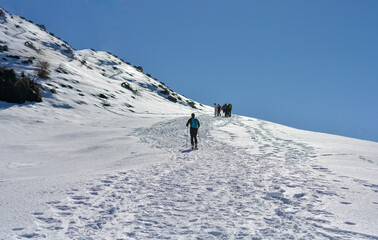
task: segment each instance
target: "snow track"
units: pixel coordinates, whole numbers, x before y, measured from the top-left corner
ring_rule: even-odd
[[[351,230],[356,223],[337,218],[334,213],[327,210],[326,202],[335,201],[347,206],[353,203],[344,198],[343,192],[350,190],[342,184],[347,177],[338,175],[320,165],[314,160],[319,156],[315,148],[302,142],[280,138],[262,121],[236,116],[229,118],[215,118],[207,116],[200,116],[201,126],[199,133],[200,142],[198,151],[187,151],[189,143],[185,126],[187,118],[178,118],[156,124],[152,127],[136,129],[133,134],[149,146],[166,151],[166,162],[150,165],[142,169],[116,172],[98,178],[87,184],[86,189],[71,189],[66,198],[47,203],[52,206],[48,212],[35,212],[36,230],[14,229],[17,238],[78,239],[378,239],[378,235],[370,235]],[[370,184],[349,179],[356,184],[364,184],[367,191],[376,191],[377,188]]]

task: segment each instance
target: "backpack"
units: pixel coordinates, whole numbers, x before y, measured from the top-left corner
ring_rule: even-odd
[[[192,118],[191,121],[191,127],[194,128],[198,128],[198,120],[196,118]]]

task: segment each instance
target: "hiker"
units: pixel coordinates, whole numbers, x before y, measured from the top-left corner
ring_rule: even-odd
[[[229,117],[231,117],[232,105],[233,104],[229,103],[228,108],[228,113]]]
[[[216,118],[217,114],[217,105],[218,104],[214,103],[214,115]]]
[[[222,107],[223,112],[224,112],[226,118],[228,115],[228,105],[226,104],[225,103]]]
[[[217,116],[221,116],[221,107],[218,103],[217,108]]]
[[[190,132],[191,140],[192,150],[198,149],[198,147],[197,142],[198,144],[197,138],[198,128],[200,127],[200,123],[196,117],[195,119],[195,115],[193,112],[191,115],[191,118],[187,121],[186,126],[188,127],[190,124]]]

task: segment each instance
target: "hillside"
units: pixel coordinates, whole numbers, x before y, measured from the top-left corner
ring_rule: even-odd
[[[33,78],[38,61],[47,61],[50,65],[50,79],[35,79],[44,88],[42,102],[19,104],[0,102],[0,239],[257,239],[378,239],[378,143],[300,130],[249,117],[234,115],[230,118],[214,117],[211,108],[174,92],[162,83],[144,73],[140,67],[134,67],[111,54],[92,50],[75,50],[68,44],[45,31],[43,27],[1,10],[0,17],[0,64],[16,70],[19,75],[23,72]],[[196,113],[200,122],[198,151],[190,151],[188,133],[185,124],[192,112]]]
[[[46,79],[41,79],[37,77],[36,81],[43,86],[43,104],[57,108],[103,109],[120,114],[131,112],[140,113],[153,113],[176,112],[182,111],[182,106],[187,106],[189,110],[204,110],[204,106],[173,91],[163,83],[143,72],[143,68],[133,66],[111,53],[91,50],[75,50],[66,42],[61,40],[45,30],[43,25],[37,25],[20,17],[11,15],[4,10],[0,8],[0,65],[14,69],[19,75],[23,72],[32,79],[36,79],[36,69],[39,62],[45,62],[49,64],[50,77]],[[149,102],[154,104],[145,104]]]

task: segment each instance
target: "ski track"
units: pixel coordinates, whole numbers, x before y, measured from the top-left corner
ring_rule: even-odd
[[[185,127],[186,118],[180,118],[157,124],[150,128],[140,128],[135,130],[133,134],[152,147],[166,150],[168,158],[166,162],[148,166],[142,169],[118,172],[100,177],[87,184],[85,189],[73,189],[67,193],[67,198],[47,203],[52,207],[46,212],[34,212],[36,226],[33,230],[21,228],[13,229],[16,239],[163,239],[378,239],[378,237],[340,229],[333,224],[334,214],[325,210],[323,199],[330,199],[346,204],[351,204],[340,195],[347,190],[338,179],[344,178],[313,162],[317,155],[313,147],[295,141],[276,138],[273,133],[266,129],[263,121],[255,120],[246,120],[236,116],[231,118],[216,118],[200,115],[201,127],[199,137],[199,151],[187,151],[189,145]],[[252,141],[250,147],[258,149],[258,154],[250,154],[247,147],[235,147],[216,139],[211,133],[231,125],[243,128]],[[378,187],[356,179],[349,179],[376,192]],[[238,138],[235,134],[231,134],[229,138]],[[346,225],[354,225],[354,222],[345,222]]]

